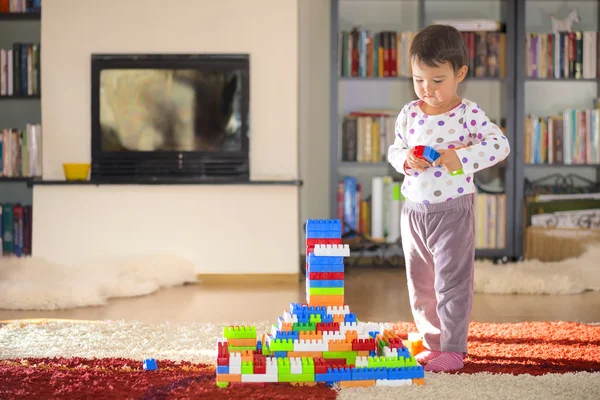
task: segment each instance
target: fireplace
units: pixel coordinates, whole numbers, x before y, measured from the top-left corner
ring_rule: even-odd
[[[95,181],[131,182],[146,181],[198,182],[209,181],[241,182],[249,180],[249,55],[193,54],[178,55],[164,54],[123,55],[115,54],[93,54],[91,61],[91,112],[92,132],[91,155],[91,179]]]

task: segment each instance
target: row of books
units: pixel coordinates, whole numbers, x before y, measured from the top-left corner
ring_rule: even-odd
[[[40,71],[40,43],[14,43],[12,48],[8,49],[0,49],[0,96],[11,96],[15,95],[26,96],[35,96],[40,95],[40,82],[41,78]]]
[[[600,109],[595,101],[594,109],[581,110],[569,109],[564,111],[561,115],[542,117],[528,115],[525,122],[525,134],[524,163],[532,164],[600,164]]]
[[[31,255],[32,243],[32,209],[31,205],[12,204],[0,204],[0,253],[4,256],[15,256],[19,257],[24,256]]]
[[[41,12],[41,0],[0,0],[0,13],[37,13]]]
[[[600,64],[598,60],[600,53],[600,42],[598,38],[599,32],[591,31],[577,31],[573,32],[543,33],[531,32],[526,35],[526,77],[545,79],[551,78],[558,79],[592,79],[600,77]]]
[[[345,162],[376,163],[386,162],[388,149],[395,139],[395,123],[400,110],[370,109],[364,109],[352,112],[343,117],[340,127],[340,141],[339,145],[340,155],[340,161]],[[490,119],[504,131],[505,120]]]
[[[405,201],[400,189],[402,182],[395,181],[389,176],[377,176],[372,178],[370,196],[364,196],[363,187],[355,177],[349,176],[338,182],[337,187],[337,210],[338,218],[344,221],[344,228],[343,233],[345,238],[362,235],[371,239],[390,243],[399,242],[401,237],[400,222],[401,211]],[[476,193],[475,198],[475,221],[476,225],[475,246],[479,249],[500,249],[506,247],[506,199],[505,194],[494,194]]]
[[[409,55],[409,51],[416,32],[401,32],[389,31],[375,32],[359,28],[354,28],[350,31],[343,31],[338,33],[338,54],[339,76],[344,77],[412,77],[412,70]],[[475,77],[495,77],[500,78],[505,76],[505,59],[506,37],[505,33],[496,32],[476,31],[478,32],[461,32],[467,47],[469,58],[469,69],[468,76]]]
[[[7,177],[42,177],[42,132],[40,124],[27,124],[25,129],[21,130],[13,128],[3,129],[0,132],[0,176]]]

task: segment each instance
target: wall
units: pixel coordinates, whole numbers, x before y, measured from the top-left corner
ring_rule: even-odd
[[[330,31],[331,5],[329,0],[299,1],[299,23],[300,27],[299,38],[299,117],[300,171],[304,184],[301,189],[300,204],[300,253],[305,255],[305,233],[302,226],[308,218],[329,218],[329,188],[330,128]]]
[[[298,0],[172,0],[167,3],[163,0],[106,0],[100,1],[54,0],[44,3],[42,19],[42,121],[44,132],[44,179],[63,179],[62,162],[86,162],[90,160],[90,57],[92,53],[197,53],[202,52],[249,53],[251,58],[251,175],[254,180],[298,178]],[[109,256],[156,252],[166,250],[189,256],[196,262],[198,272],[245,273],[294,273],[298,272],[299,190],[295,187],[197,185],[188,186],[35,186],[33,195],[34,222],[33,253],[52,261],[70,263],[98,255]]]

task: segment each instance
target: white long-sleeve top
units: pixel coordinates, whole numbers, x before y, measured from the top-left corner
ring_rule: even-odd
[[[429,204],[450,200],[459,196],[474,193],[476,189],[473,180],[473,173],[488,168],[505,159],[510,151],[509,142],[498,126],[491,122],[482,109],[475,103],[467,99],[463,99],[458,105],[448,112],[438,115],[426,115],[420,108],[420,100],[410,102],[404,106],[398,116],[395,126],[395,140],[388,150],[388,162],[399,172],[406,175],[401,189],[404,196],[414,202]],[[405,165],[408,151],[418,145],[429,146],[437,150],[455,148],[462,165],[463,175],[453,176],[442,167],[431,167],[421,174]]]

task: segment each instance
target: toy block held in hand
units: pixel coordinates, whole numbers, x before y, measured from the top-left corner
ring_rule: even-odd
[[[415,146],[414,151],[415,156],[416,156],[429,162],[432,163],[438,158],[440,157],[440,154],[430,146],[424,146],[418,145],[420,146]]]

